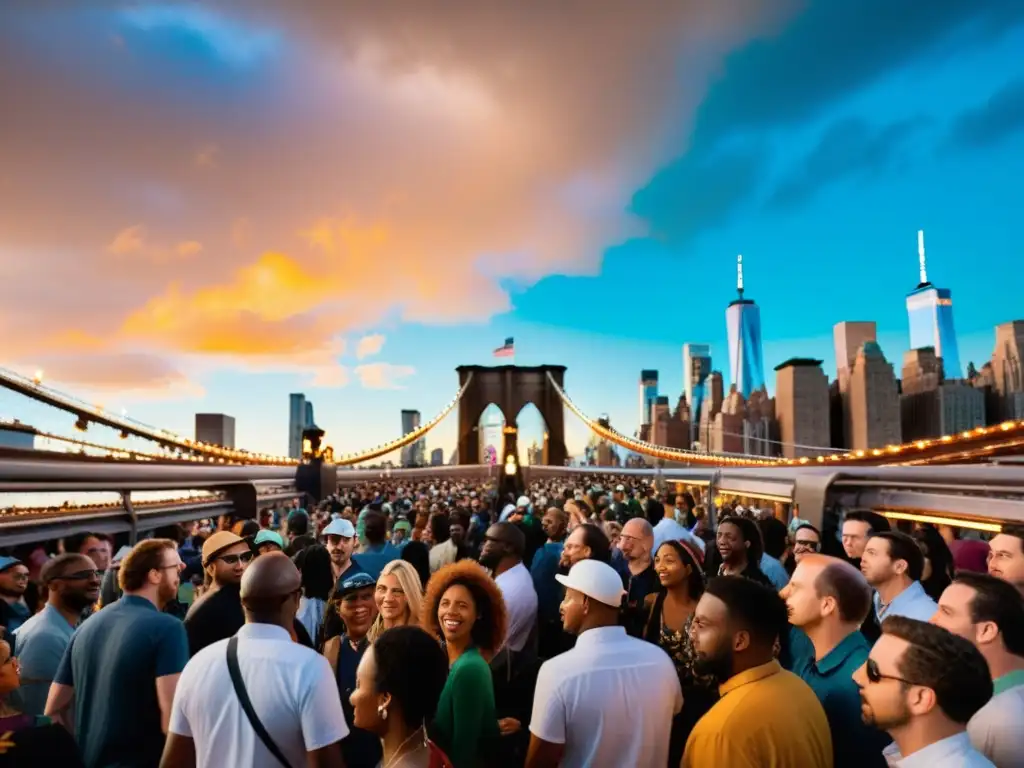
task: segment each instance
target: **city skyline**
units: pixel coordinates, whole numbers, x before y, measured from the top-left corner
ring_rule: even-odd
[[[586,32],[542,13],[498,17],[485,2],[471,19],[408,13],[420,50],[389,39],[381,19],[366,12],[301,21],[284,9],[259,18],[222,3],[176,10],[154,5],[35,14],[24,9],[0,9],[0,62],[38,96],[29,105],[0,102],[10,120],[0,141],[9,162],[0,178],[5,205],[0,211],[0,364],[29,375],[42,368],[49,384],[186,436],[198,411],[234,416],[238,447],[287,454],[284,395],[303,391],[317,406],[317,422],[337,451],[366,448],[399,437],[396,412],[414,406],[427,421],[455,395],[457,364],[490,364],[503,338],[514,337],[517,364],[566,364],[566,389],[582,409],[630,435],[637,426],[637,372],[657,368],[660,389],[673,403],[683,389],[682,344],[709,344],[713,367],[731,384],[724,308],[735,295],[735,257],[743,252],[746,283],[760,310],[765,384],[774,392],[773,367],[793,357],[821,359],[834,379],[833,325],[846,320],[876,321],[878,345],[898,370],[911,341],[905,297],[918,281],[916,232],[928,233],[928,275],[954,295],[959,366],[982,365],[992,355],[995,325],[1020,318],[1014,302],[1024,288],[1013,200],[1024,165],[1024,10],[1019,4],[936,2],[926,19],[914,7],[870,1],[849,8],[816,1],[797,11],[752,14],[668,12],[635,15],[629,46],[601,48],[622,19],[599,9]],[[54,432],[70,433],[70,418],[2,392],[0,412]],[[376,38],[394,58],[393,68],[335,54]],[[78,141],[43,141],[70,110],[80,117]],[[449,456],[456,440],[453,416],[426,439]],[[590,435],[568,414],[565,440],[578,455]],[[558,64],[568,55],[595,62],[584,74]],[[501,63],[526,61],[508,84]],[[579,49],[568,53],[561,41],[578,36]]]

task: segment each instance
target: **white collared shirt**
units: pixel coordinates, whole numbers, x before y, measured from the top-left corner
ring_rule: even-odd
[[[538,604],[537,593],[530,573],[521,562],[494,579],[502,593],[508,614],[508,629],[505,643],[511,651],[518,652],[523,649],[536,623]]]
[[[883,750],[883,754],[891,768],[996,768],[992,762],[973,747],[966,731],[964,731],[933,743],[904,758],[900,753],[898,745],[894,742]]]
[[[293,641],[285,628],[266,624],[246,624],[237,632],[239,668],[253,708],[269,734],[292,766],[306,766],[308,753],[340,741],[349,734],[332,670],[326,658]],[[187,663],[178,681],[168,731],[194,739],[198,768],[223,768],[227,766],[244,766],[256,768],[282,768],[257,736],[236,696],[227,666],[227,638],[204,648]]]
[[[574,648],[543,664],[538,675],[530,728],[532,734],[547,742],[565,745],[561,768],[585,768],[589,766],[662,766],[667,764],[672,718],[682,708],[682,695],[676,670],[670,658],[659,646],[628,636],[622,626],[590,629],[579,636]]]

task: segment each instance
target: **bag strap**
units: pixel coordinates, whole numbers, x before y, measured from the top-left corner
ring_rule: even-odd
[[[246,689],[240,670],[237,651],[238,643],[238,637],[231,637],[228,643],[227,650],[227,662],[229,672],[234,689],[240,704],[256,734],[265,746],[284,768],[291,768],[290,764],[265,728],[254,709]]]

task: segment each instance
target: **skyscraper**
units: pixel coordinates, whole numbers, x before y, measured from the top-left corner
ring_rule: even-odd
[[[706,379],[711,373],[711,362],[710,346],[706,344],[694,344],[686,343],[683,347],[683,369],[684,391],[690,410],[691,422],[696,423],[699,419],[700,411],[704,396]]]
[[[830,442],[830,399],[828,379],[821,367],[822,361],[802,358],[793,358],[776,367],[775,407],[783,458],[811,457],[820,455],[821,451],[813,451],[814,447],[827,447]]]
[[[426,452],[425,436],[403,447],[401,451],[401,462],[404,467],[422,466],[425,464]],[[402,409],[401,413],[402,429],[403,436],[415,431],[421,427],[421,413],[417,410]]]
[[[658,377],[659,375],[657,370],[642,370],[639,383],[640,389],[640,425],[651,424],[651,414],[653,406],[658,396]]]
[[[855,450],[880,448],[901,443],[901,417],[898,384],[891,365],[876,342],[867,342],[861,346],[853,363],[848,391],[850,428],[847,437],[849,448]]]
[[[227,448],[235,449],[235,418],[224,414],[196,413],[195,418],[195,441],[218,445]]]
[[[936,355],[942,360],[945,379],[958,379],[963,377],[954,327],[951,290],[934,287],[927,277],[923,230],[918,232],[919,271],[920,282],[915,289],[908,294],[906,300],[910,333],[910,348],[915,349],[934,347]]]
[[[729,304],[726,314],[731,377],[739,393],[746,399],[754,391],[762,388],[764,384],[761,326],[759,308],[753,300],[744,298],[742,255],[737,257],[737,280],[738,298]]]
[[[289,458],[302,459],[303,449],[303,440],[302,436],[304,431],[315,426],[312,402],[307,401],[303,393],[292,393],[289,398]]]

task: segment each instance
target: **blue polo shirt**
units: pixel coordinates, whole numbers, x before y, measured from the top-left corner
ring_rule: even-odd
[[[868,659],[870,646],[861,632],[855,630],[819,661],[815,661],[814,648],[807,636],[798,627],[791,630],[790,652],[792,656],[792,671],[808,684],[820,701],[825,712],[832,735],[835,768],[884,768],[887,764],[881,752],[892,740],[886,733],[863,723],[859,690],[852,678],[853,673]]]
[[[188,639],[182,621],[159,611],[147,598],[125,594],[121,599],[99,611],[82,624],[70,640],[54,679],[56,683],[75,688],[75,732],[83,760],[87,768],[114,766],[143,768],[159,764],[164,742],[155,682],[157,678],[180,673],[189,659]]]

